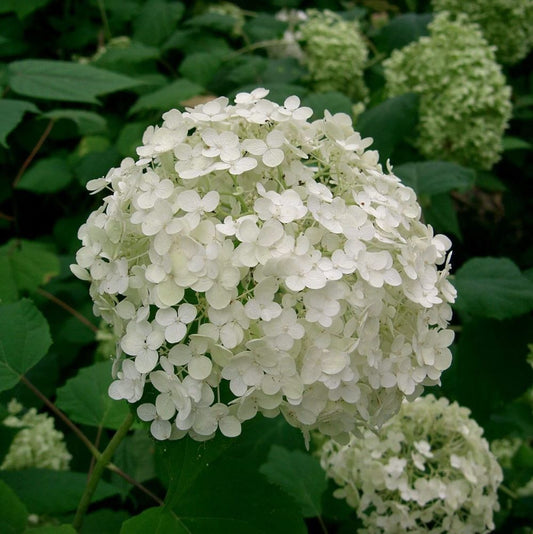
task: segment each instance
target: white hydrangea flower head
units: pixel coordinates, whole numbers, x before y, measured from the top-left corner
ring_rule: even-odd
[[[496,56],[499,62],[506,64],[514,64],[527,56],[533,46],[533,3],[529,0],[470,0],[466,2],[462,0],[431,0],[434,11],[447,11],[454,14],[466,14],[472,22],[479,24],[487,41],[496,47]]]
[[[502,137],[511,116],[511,90],[494,55],[494,48],[489,45],[483,36],[478,25],[471,23],[465,15],[451,16],[447,11],[438,14],[428,26],[429,34],[399,50],[395,50],[383,63],[387,91],[390,97],[412,92],[420,95],[418,132],[414,144],[426,158],[452,161],[471,167],[488,170],[500,159],[502,148]]]
[[[72,457],[65,445],[63,433],[55,429],[53,418],[44,413],[38,414],[36,409],[32,408],[21,414],[23,406],[14,399],[8,405],[9,416],[2,421],[3,426],[20,429],[15,436],[5,457],[0,468],[2,470],[11,470],[29,468],[40,468],[58,470],[68,470],[70,461]]]
[[[470,416],[469,410],[443,398],[437,399],[431,394],[410,402],[404,402],[398,414],[388,421],[377,434],[370,430],[364,430],[362,437],[353,437],[346,446],[331,440],[325,441],[321,451],[321,464],[329,476],[340,486],[333,495],[345,499],[356,511],[364,526],[359,532],[366,534],[486,533],[494,530],[493,513],[499,510],[497,490],[503,479],[502,470],[483,435],[483,430]]]
[[[307,432],[313,429],[340,438],[362,426],[377,427],[398,411],[403,398],[419,396],[425,385],[439,384],[440,375],[450,364],[453,332],[447,328],[456,291],[448,280],[450,241],[420,221],[421,210],[413,190],[403,185],[390,169],[382,170],[377,152],[365,149],[372,143],[355,132],[347,115],[326,113],[324,119],[308,122],[313,110],[300,106],[299,98],[291,95],[281,106],[266,99],[267,89],[238,94],[232,106],[225,96],[182,112],[174,109],[163,115],[163,126],[148,129],[138,163],[129,158],[102,178],[88,183],[89,191],[107,190],[103,203],[78,230],[82,245],[72,272],[89,283],[95,313],[110,325],[118,342],[110,397],[138,404],[138,416],[149,423],[156,439],[174,439],[188,434],[198,441],[212,437],[218,429],[226,436],[239,435],[242,423],[260,413],[271,417],[281,412],[289,422]],[[152,142],[156,132],[166,132],[156,145]]]

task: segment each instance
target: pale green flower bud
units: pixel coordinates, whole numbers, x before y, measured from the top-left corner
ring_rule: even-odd
[[[511,89],[506,84],[500,66],[496,63],[493,48],[488,45],[477,25],[468,22],[466,16],[459,16],[453,21],[448,13],[440,13],[429,26],[430,35],[423,37],[400,50],[395,50],[383,64],[387,90],[390,97],[410,92],[420,94],[420,118],[418,134],[413,142],[423,155],[431,159],[442,159],[481,169],[489,169],[499,160],[502,149],[502,137],[511,115]]]

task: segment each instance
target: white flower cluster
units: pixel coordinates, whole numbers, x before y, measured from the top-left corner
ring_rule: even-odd
[[[367,534],[399,534],[410,533],[427,534],[469,533],[473,534],[489,532],[494,528],[493,512],[498,510],[497,489],[503,478],[502,471],[483,436],[483,430],[470,416],[469,410],[443,398],[437,400],[432,394],[418,399],[411,403],[404,402],[399,414],[386,423],[378,435],[366,429],[362,438],[353,438],[348,445],[343,446],[331,440],[325,443],[322,450],[322,466],[340,487],[334,492],[337,497],[346,499],[349,505],[355,508],[364,525],[359,532]]]
[[[31,467],[58,470],[68,470],[71,456],[66,447],[63,433],[55,429],[53,418],[45,414],[38,414],[36,409],[32,408],[22,415],[23,406],[14,399],[8,405],[9,416],[1,423],[7,427],[20,429],[15,436],[5,457],[0,468],[1,470],[16,469],[22,469]]]
[[[339,114],[309,123],[312,112],[291,95],[282,106],[265,99],[269,91],[261,88],[237,95],[232,106],[224,96],[182,112],[174,109],[164,114],[162,127],[148,127],[138,151],[141,160],[124,159],[120,167],[87,185],[91,191],[109,190],[109,194],[78,232],[83,245],[71,270],[80,278],[89,281],[95,312],[112,325],[119,343],[115,380],[108,391],[112,398],[138,403],[138,417],[151,423],[151,433],[158,439],[177,438],[187,434],[198,440],[211,438],[218,428],[226,436],[239,435],[242,423],[259,412],[271,417],[281,412],[291,424],[306,430],[315,429],[332,436],[345,435],[361,424],[380,425],[397,411],[404,396],[418,396],[425,385],[439,383],[441,372],[450,366],[453,332],[446,329],[456,291],[447,279],[449,240],[422,223],[415,193],[390,172],[383,173],[376,151],[364,151],[372,141],[354,132],[348,115]]]

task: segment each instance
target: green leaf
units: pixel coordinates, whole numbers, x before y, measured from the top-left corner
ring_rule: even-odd
[[[133,36],[134,39],[150,46],[158,46],[164,42],[171,34],[176,27],[177,23],[182,17],[186,7],[180,2],[167,2],[163,0],[150,0],[143,3],[142,8],[134,21],[133,26],[134,31]]]
[[[505,136],[502,141],[503,151],[518,150],[530,150],[532,147],[531,143],[517,137]]]
[[[2,119],[0,123],[0,144],[7,148],[8,146],[6,139],[9,133],[14,130],[21,121],[25,112],[39,113],[38,108],[33,103],[19,100],[5,99],[0,99],[0,116]]]
[[[6,304],[0,304],[0,391],[8,390],[17,384],[21,376],[33,367],[47,352],[52,342],[48,325],[44,317],[30,300],[25,299],[14,303]]]
[[[322,514],[321,503],[322,496],[327,486],[326,476],[317,458],[301,451],[290,451],[274,444],[271,449],[266,463],[261,466],[260,471],[270,483],[278,485],[297,502],[304,517],[318,517]]]
[[[498,319],[510,318],[521,315],[533,310],[533,283],[521,273],[518,267],[508,258],[483,257],[470,259],[456,272],[454,284],[458,292],[458,297],[455,305],[457,309],[469,315]]]
[[[261,478],[254,467],[244,461],[223,457],[204,470],[196,479],[187,492],[183,494],[172,509],[188,530],[184,531],[199,534],[251,534],[270,534],[274,531],[278,534],[303,534],[307,532],[304,521],[295,504],[282,492]]]
[[[282,83],[287,84],[297,82],[303,78],[307,73],[298,60],[294,58],[287,58],[271,59],[266,62],[265,66],[266,68],[259,74],[263,83]],[[327,93],[333,95],[338,93]]]
[[[193,17],[186,21],[186,25],[189,26],[208,29],[212,31],[228,34],[231,33],[237,21],[237,19],[231,15],[213,12],[208,12]]]
[[[375,40],[378,48],[388,54],[395,49],[399,49],[429,33],[427,27],[431,21],[433,16],[430,14],[405,13],[396,17],[388,24],[382,28]]]
[[[216,73],[221,64],[221,59],[212,53],[202,52],[198,52],[185,57],[180,66],[179,71],[182,76],[195,83],[205,88]]]
[[[233,444],[230,439],[218,435],[213,439],[202,443],[194,441],[188,436],[179,440],[162,443],[156,443],[156,471],[162,482],[168,486],[165,502],[171,507],[177,504],[181,498],[189,489],[201,472],[226,451]]]
[[[68,109],[56,109],[43,114],[43,117],[58,120],[62,119],[73,121],[76,125],[80,135],[88,135],[105,132],[107,128],[107,121],[103,116],[96,113],[84,110]]]
[[[27,530],[24,534],[76,534],[76,531],[72,525],[62,524],[64,525],[52,526],[47,526],[35,527]]]
[[[81,534],[117,534],[120,530],[123,522],[129,519],[129,514],[123,510],[100,509],[85,516],[81,530]]]
[[[73,175],[68,164],[64,158],[56,157],[51,157],[38,161],[27,170],[17,184],[16,188],[30,191],[36,193],[51,193],[56,192],[64,188],[71,182]]]
[[[278,20],[275,16],[262,13],[260,13],[256,16],[251,18],[244,26],[244,32],[252,42],[265,41],[281,38],[288,26],[286,22]]]
[[[426,223],[431,225],[436,231],[445,234],[450,233],[456,236],[461,240],[463,239],[456,210],[452,198],[446,193],[424,198],[423,196],[419,199],[423,208],[423,212]]]
[[[96,66],[100,66],[106,68],[118,68],[126,64],[135,64],[150,60],[158,59],[160,55],[159,49],[153,46],[148,46],[139,42],[132,41],[124,46],[109,47],[94,63]]]
[[[0,13],[9,12],[15,12],[18,17],[22,19],[37,10],[47,5],[51,0],[25,0],[21,2],[17,0],[3,0],[0,6]]]
[[[111,371],[112,361],[97,363],[81,369],[75,377],[68,380],[65,385],[57,390],[56,404],[62,410],[75,422],[91,426],[118,429],[129,410],[126,401],[117,401],[110,398],[107,392],[112,380]]]
[[[119,166],[120,160],[120,155],[114,147],[111,147],[105,150],[91,152],[83,156],[75,166],[74,169],[77,180],[81,185],[85,186],[89,180],[106,175],[110,168]]]
[[[440,161],[427,161],[423,162],[418,162],[408,163],[394,167],[394,174],[400,178],[404,184],[413,188],[418,195],[436,195],[454,190],[464,191],[473,187],[476,175],[474,170],[464,167],[455,163]]]
[[[408,93],[388,99],[362,113],[357,120],[356,129],[360,132],[362,137],[372,137],[374,142],[371,148],[379,151],[380,161],[385,162],[391,155],[396,145],[414,131],[418,121],[418,108],[419,98],[417,94]]]
[[[475,185],[480,188],[490,192],[502,192],[507,191],[507,187],[498,177],[491,173],[486,171],[477,171],[476,176]]]
[[[31,97],[55,100],[94,103],[98,103],[96,96],[136,87],[142,83],[126,76],[84,64],[55,60],[28,59],[9,63],[8,68],[8,81],[11,88],[16,93]]]
[[[192,531],[188,530],[186,526],[169,510],[163,507],[154,507],[143,511],[142,513],[124,522],[119,534],[144,534],[149,532],[151,534],[191,534]],[[200,532],[195,530],[195,534]]]
[[[352,102],[347,96],[339,92],[329,92],[325,93],[314,93],[307,96],[303,101],[303,105],[310,107],[314,111],[313,118],[318,119],[324,117],[324,111],[327,110],[332,114],[339,113],[345,113],[351,116],[352,110]]]
[[[443,377],[444,394],[450,396],[449,386],[451,386],[453,398],[461,404],[470,408],[475,419],[482,425],[486,425],[492,414],[523,393],[531,386],[533,379],[533,371],[527,361],[527,344],[531,339],[533,328],[533,321],[528,317],[500,321],[484,319],[475,319],[464,324],[463,329],[459,335],[459,340],[451,369]]]
[[[11,487],[32,513],[56,515],[68,513],[76,509],[87,484],[87,473],[79,472],[29,468],[24,470],[8,471],[0,471],[0,480],[4,481]],[[119,490],[105,481],[100,480],[91,502],[97,502],[117,494]]]
[[[41,243],[23,240],[12,240],[0,248],[0,299],[5,302],[17,300],[22,292],[26,291],[33,292],[41,285],[46,284],[50,279],[58,274],[60,267],[58,257],[50,251],[48,247]]]
[[[5,482],[0,480],[0,532],[7,534],[19,534],[25,530],[27,522],[28,512],[24,504],[20,500],[16,494]]]
[[[129,111],[129,115],[144,110],[158,110],[163,112],[179,106],[181,102],[203,93],[203,87],[186,79],[181,79],[175,81],[168,85],[154,92],[141,96]]]
[[[120,132],[116,142],[116,147],[121,156],[128,157],[136,157],[136,148],[142,144],[142,136],[147,127],[147,122],[130,122],[124,126]]]

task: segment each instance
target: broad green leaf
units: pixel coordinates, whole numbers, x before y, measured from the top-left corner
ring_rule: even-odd
[[[88,135],[105,132],[107,128],[107,122],[105,117],[94,112],[84,110],[68,109],[56,109],[43,114],[43,117],[59,120],[62,119],[73,121],[76,125],[80,135]]]
[[[107,392],[112,381],[111,372],[112,365],[111,361],[97,363],[81,369],[75,377],[68,380],[64,386],[57,390],[56,405],[62,410],[75,422],[91,426],[118,429],[129,410],[126,401],[117,401],[110,398]]]
[[[87,472],[59,471],[44,469],[29,468],[24,470],[8,471],[0,471],[0,480],[5,481],[25,504],[32,513],[40,514],[58,515],[67,513],[76,509],[87,484]],[[100,480],[91,502],[97,502],[117,494],[119,490],[105,481]]]
[[[221,64],[221,58],[211,53],[204,52],[200,52],[186,56],[180,65],[179,70],[180,74],[185,78],[203,87],[207,86],[215,74]]]
[[[24,534],[76,534],[76,531],[72,525],[62,524],[64,525],[50,526],[45,526],[35,527],[27,530]]]
[[[47,5],[52,0],[26,0],[22,1],[14,0],[3,0],[0,4],[0,13],[11,12],[15,12],[18,17],[22,19],[28,15],[41,8]]]
[[[503,151],[518,150],[530,150],[532,147],[531,143],[517,137],[507,136],[502,139]]]
[[[310,94],[303,100],[303,105],[310,107],[314,111],[313,118],[318,120],[324,116],[324,111],[327,110],[332,114],[339,113],[345,113],[351,116],[352,110],[352,102],[347,96],[339,92],[328,92],[326,93],[316,93]]]
[[[7,148],[8,145],[6,140],[9,133],[14,130],[21,121],[25,112],[39,113],[38,108],[33,103],[20,100],[6,99],[0,99],[0,116],[2,119],[0,122],[0,144]]]
[[[357,120],[355,127],[360,133],[362,137],[372,137],[374,141],[371,148],[379,151],[380,161],[384,163],[391,155],[396,145],[401,141],[413,133],[418,122],[418,108],[419,96],[410,92],[396,97],[390,98],[362,113]]]
[[[463,239],[456,210],[452,199],[449,194],[445,193],[428,197],[421,196],[419,200],[423,208],[423,212],[426,224],[429,224],[438,232],[447,234],[450,233],[456,236],[461,240]]]
[[[159,46],[168,38],[176,27],[177,23],[181,18],[185,10],[184,4],[175,1],[169,2],[162,0],[150,0],[143,3],[143,6],[134,21],[133,26],[134,31],[133,36],[134,39],[150,46]]]
[[[402,48],[411,42],[417,40],[422,36],[429,34],[427,27],[432,19],[432,14],[426,14],[406,13],[396,17],[380,31],[376,38],[376,43],[379,48],[388,54],[393,50]]]
[[[455,163],[440,161],[426,161],[420,162],[408,163],[394,167],[394,174],[400,178],[404,184],[411,187],[420,195],[436,195],[453,190],[458,190],[463,191],[469,189],[473,186],[476,174],[474,170],[462,166]]]
[[[179,79],[164,87],[154,92],[146,94],[141,96],[129,111],[130,114],[145,110],[158,110],[162,112],[178,107],[180,103],[202,93],[203,89],[201,86],[186,79]]]
[[[26,507],[16,494],[4,481],[0,480],[0,531],[4,534],[18,534],[24,531],[26,527],[28,514]]]
[[[304,517],[318,517],[322,514],[321,503],[322,496],[327,486],[326,474],[321,467],[318,459],[301,451],[290,451],[274,444],[271,449],[266,463],[261,466],[260,471],[267,479],[271,483],[279,486],[297,502]]]
[[[106,51],[93,63],[97,66],[100,66],[106,68],[116,67],[117,68],[124,64],[134,64],[159,58],[160,54],[159,49],[153,46],[148,46],[139,42],[132,41],[124,46],[119,45],[114,47],[108,47]]]
[[[105,150],[90,152],[81,158],[76,164],[74,168],[75,174],[77,179],[82,186],[85,186],[89,180],[106,175],[110,168],[119,166],[121,158],[119,153],[113,146]]]
[[[53,277],[59,273],[59,261],[57,256],[51,252],[47,246],[41,243],[23,240],[12,240],[0,248],[0,298],[3,302],[17,300],[20,296],[20,292],[34,291],[41,285],[45,284]]]
[[[121,443],[114,454],[113,461],[117,466],[137,481],[142,483],[155,477],[155,451],[154,442],[143,427],[125,438]],[[117,475],[113,474],[112,480],[115,485],[121,487],[124,494],[128,494],[132,487],[129,483]]]
[[[307,73],[298,60],[294,58],[287,58],[271,59],[266,62],[265,67],[266,67],[261,73],[261,79],[263,83],[268,83],[272,82],[285,84],[296,83],[304,77]],[[328,93],[331,95],[338,94],[336,93]]]
[[[122,523],[129,519],[130,515],[124,510],[112,510],[104,508],[91,513],[87,514],[84,519],[81,530],[81,534],[116,534],[120,532]]]
[[[287,28],[287,23],[279,20],[273,15],[269,15],[264,13],[260,13],[256,16],[251,18],[244,26],[244,32],[252,42],[273,40],[281,38],[284,32]]]
[[[162,482],[168,486],[165,502],[171,508],[179,502],[182,497],[189,489],[199,475],[232,445],[232,440],[218,435],[214,439],[204,442],[197,442],[188,437],[179,440],[156,443],[156,471]]]
[[[296,504],[284,493],[260,477],[255,467],[242,460],[223,457],[206,468],[196,479],[187,492],[183,494],[172,509],[188,530],[197,534],[273,534],[303,534],[307,532],[305,524]]]
[[[25,299],[14,303],[6,304],[0,304],[0,391],[8,390],[17,384],[21,376],[33,367],[47,352],[52,342],[48,325],[45,318],[30,300]]]
[[[509,402],[523,394],[533,383],[533,371],[527,361],[527,344],[531,337],[533,322],[528,316],[520,318],[500,321],[484,319],[475,319],[463,325],[463,329],[459,335],[458,343],[452,366],[443,376],[444,395],[451,396],[461,404],[470,408],[475,419],[482,425],[486,425],[494,412],[501,409]]]
[[[230,34],[234,28],[237,21],[237,19],[231,15],[213,12],[208,12],[193,17],[187,20],[185,25],[194,27],[205,28],[217,32],[228,34]]]
[[[66,61],[37,59],[28,59],[13,62],[8,65],[8,78],[11,89],[16,93],[31,97],[54,100],[94,103],[98,103],[97,96],[135,87],[141,84],[138,80],[119,74],[88,65]]]
[[[37,193],[51,193],[56,192],[66,187],[72,179],[73,175],[67,162],[64,158],[56,157],[51,157],[45,159],[39,160],[26,171],[16,186],[17,189],[22,189]]]
[[[497,176],[490,172],[484,171],[477,171],[476,174],[475,185],[480,188],[490,192],[502,192],[507,191],[507,187]]]
[[[130,122],[124,126],[120,132],[116,142],[116,147],[120,154],[125,157],[136,157],[136,148],[142,144],[142,140],[143,134],[147,127],[147,122]]]
[[[173,512],[163,507],[153,507],[145,510],[140,514],[124,522],[119,534],[145,534],[149,532],[151,534],[193,534]],[[200,532],[195,530],[195,534]]]
[[[486,257],[469,259],[456,273],[454,283],[458,292],[458,297],[455,305],[460,311],[472,316],[502,319],[518,316],[533,310],[533,282],[523,275],[515,264],[509,258],[501,258]]]

